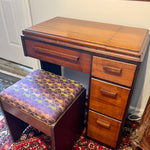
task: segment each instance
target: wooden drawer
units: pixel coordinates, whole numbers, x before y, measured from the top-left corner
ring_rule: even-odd
[[[127,103],[129,92],[130,94],[130,89],[128,88],[124,88],[124,87],[113,84],[99,80],[92,78],[91,81],[90,98],[90,106],[89,104],[90,109],[94,110],[103,114],[113,117],[117,119],[122,120],[125,109]]]
[[[121,124],[121,122],[110,118],[100,114],[93,111],[89,110],[88,118],[88,122],[87,135],[92,138],[102,142],[103,143],[109,145],[113,147],[116,147],[116,145],[118,137]]]
[[[131,64],[117,61],[107,59],[99,57],[94,56],[93,58],[92,69],[92,76],[97,77],[110,81],[121,84],[127,86],[131,87],[132,85],[133,80],[136,68],[136,65]]]
[[[24,50],[26,55],[29,56],[45,61],[56,64],[75,69],[86,73],[90,73],[91,55],[86,53],[83,53],[78,51],[74,51],[63,47],[47,44],[30,40],[25,39],[24,42],[25,49]]]

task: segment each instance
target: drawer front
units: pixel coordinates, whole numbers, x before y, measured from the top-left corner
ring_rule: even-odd
[[[103,114],[113,117],[117,119],[122,120],[125,109],[127,102],[130,91],[130,89],[128,88],[124,88],[124,87],[113,84],[96,79],[92,78],[91,80],[90,97],[90,106],[89,104],[90,109],[94,110]]]
[[[110,81],[121,84],[126,86],[131,87],[132,85],[133,80],[136,68],[136,65],[131,64],[122,62],[116,61],[94,56],[93,58],[92,69],[92,76],[97,77]]]
[[[121,124],[122,123],[118,121],[105,116],[90,110],[89,111],[88,118],[88,122],[87,135],[92,138],[102,142],[103,143],[109,145],[113,147],[116,147],[118,137],[120,129]]]
[[[61,47],[52,45],[39,42],[38,42],[31,40],[24,40],[25,52],[26,55],[41,60],[56,64],[71,68],[87,73],[90,73],[91,55],[86,53],[81,53],[83,52],[76,51]]]

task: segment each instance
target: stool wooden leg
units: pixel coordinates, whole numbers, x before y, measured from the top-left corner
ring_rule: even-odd
[[[66,112],[61,115],[61,116],[52,128],[52,134],[53,132],[52,139],[52,146],[53,150],[71,150],[73,146],[73,145],[82,133],[84,126],[84,107],[85,91],[70,107]]]
[[[14,142],[18,140],[20,137],[25,128],[29,125],[28,124],[17,118],[9,113],[5,111],[3,111],[5,117],[7,122],[8,127],[10,131],[10,133],[12,137]]]

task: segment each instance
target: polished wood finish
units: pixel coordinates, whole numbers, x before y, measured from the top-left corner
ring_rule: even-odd
[[[55,146],[55,150],[71,150],[75,142],[78,140],[82,133],[84,128],[84,116],[85,110],[84,112],[85,98],[86,91],[84,90],[86,89],[82,90],[80,94],[74,101],[59,118],[55,124],[53,124],[51,128],[52,134],[52,139],[55,139],[53,140],[52,141],[52,148],[53,150]]]
[[[144,58],[149,42],[149,31],[146,29],[117,25],[74,19],[59,17],[57,17],[41,23],[28,28],[23,31],[22,39],[25,55],[42,60],[88,73],[90,74],[89,93],[89,108],[87,128],[87,136],[95,139],[114,148],[116,148],[118,140],[122,130],[130,102],[140,65]]]
[[[80,52],[65,48],[59,46],[51,45],[34,41],[30,40],[25,40],[26,50],[26,55],[29,56],[43,60],[48,62],[55,63],[59,65],[62,65],[63,63],[63,66],[72,68],[83,72],[90,73],[91,56],[92,55],[81,52]]]
[[[116,61],[99,57],[95,57],[94,55],[92,65],[92,76],[100,78],[117,83],[131,87],[135,73],[136,67],[136,65],[131,64],[118,61]]]
[[[148,43],[148,30],[140,28],[137,28],[117,25],[102,23],[72,19],[65,18],[61,17],[57,17],[52,19],[31,27],[23,31],[23,35],[30,38],[42,40],[43,40],[44,37],[44,41],[51,42],[56,44],[63,45],[84,50],[84,49],[91,52],[91,51],[97,54],[105,54],[121,58],[128,59],[135,61],[142,61],[143,56],[141,55],[144,55],[147,47],[144,47],[145,43],[143,43],[143,40]],[[85,48],[90,48],[88,49]]]
[[[118,139],[119,131],[121,124],[122,123],[118,121],[105,116],[90,110],[89,113],[88,127],[87,134],[93,138],[94,139],[102,142],[113,147],[117,146],[116,145],[117,139]]]
[[[90,101],[89,108],[96,111],[114,118],[121,120],[123,119],[123,117],[127,102],[130,90],[130,89],[113,84],[96,79],[92,78],[91,81],[90,97]]]

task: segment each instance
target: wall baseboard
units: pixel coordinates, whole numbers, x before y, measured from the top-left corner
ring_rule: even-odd
[[[134,114],[140,117],[142,117],[142,115],[144,111],[144,109],[140,108],[140,109],[136,107],[132,106],[129,106],[128,114],[129,113],[130,114]]]

